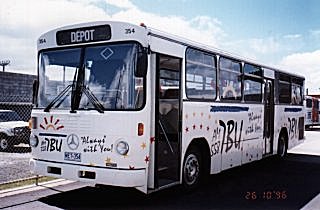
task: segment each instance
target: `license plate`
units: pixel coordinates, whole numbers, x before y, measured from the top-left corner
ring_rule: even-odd
[[[71,161],[81,162],[81,153],[69,152],[65,152],[64,155],[64,160]]]

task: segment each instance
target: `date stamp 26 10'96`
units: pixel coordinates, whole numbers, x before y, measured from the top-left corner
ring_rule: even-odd
[[[244,194],[244,198],[247,200],[281,200],[285,200],[288,198],[287,191],[283,190],[267,190],[263,191],[248,191]]]

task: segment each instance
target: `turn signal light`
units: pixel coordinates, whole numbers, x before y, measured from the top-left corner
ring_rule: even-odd
[[[31,130],[32,128],[32,119],[29,119],[28,124],[29,129]]]
[[[144,124],[142,123],[138,123],[138,136],[142,136],[144,133]]]
[[[37,118],[36,117],[32,117],[29,121],[29,129],[37,129]]]

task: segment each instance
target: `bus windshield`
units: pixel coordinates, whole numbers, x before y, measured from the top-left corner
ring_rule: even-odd
[[[39,60],[39,88],[38,107],[43,108],[48,107],[56,109],[70,109],[74,101],[78,101],[75,109],[84,110],[88,110],[97,108],[97,102],[103,110],[131,110],[142,108],[144,99],[144,77],[135,77],[135,71],[137,67],[137,57],[139,46],[133,43],[122,43],[120,44],[108,44],[96,46],[89,46],[81,48],[66,49],[45,51],[40,53]],[[73,91],[77,91],[76,95]]]

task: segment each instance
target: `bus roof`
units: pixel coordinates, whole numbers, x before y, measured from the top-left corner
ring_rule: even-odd
[[[56,34],[60,31],[66,31],[74,29],[76,30],[78,29],[91,27],[105,25],[109,25],[117,30],[112,31],[112,41],[122,41],[127,39],[130,40],[134,39],[138,40],[145,48],[148,44],[148,36],[152,36],[157,38],[166,40],[187,47],[191,47],[197,49],[206,51],[210,53],[216,54],[221,56],[228,57],[241,61],[255,65],[260,66],[263,68],[286,74],[288,74],[301,79],[306,79],[302,76],[297,74],[282,70],[280,68],[264,64],[254,60],[229,52],[201,43],[193,41],[189,39],[178,36],[156,29],[150,27],[146,27],[144,24],[138,25],[133,24],[125,22],[115,21],[96,21],[65,26],[51,30],[41,35],[38,40],[38,51],[45,49],[57,47],[57,40]],[[120,31],[125,31],[129,29],[135,29],[134,34],[130,34],[130,36],[124,36],[127,34],[120,34]],[[76,46],[78,45],[71,44],[67,46]],[[85,42],[80,44],[86,44]],[[127,32],[130,33],[130,31]]]
[[[216,54],[222,56],[232,58],[236,60],[243,61],[243,62],[255,65],[260,66],[267,69],[273,70],[280,73],[289,74],[298,78],[305,79],[305,77],[300,75],[283,70],[280,68],[273,66],[264,64],[255,60],[238,55],[236,53],[232,53],[212,46],[201,43],[185,38],[168,33],[160,30],[148,27],[149,31],[149,35],[153,36],[170,41],[175,42],[179,44],[184,45],[187,47],[191,47],[197,49],[206,51],[210,53]]]
[[[90,43],[91,44],[103,43],[107,41],[117,42],[127,40],[136,40],[146,48],[148,44],[147,39],[147,31],[146,27],[144,27],[128,23],[123,22],[109,21],[98,21],[94,22],[90,22],[84,23],[65,26],[54,29],[47,32],[41,35],[38,39],[37,43],[37,47],[38,51],[45,49],[55,48],[62,47],[70,47],[79,46]],[[89,33],[94,29],[98,29],[100,31],[98,39],[90,39],[89,41],[85,41],[81,40],[86,31],[88,34],[86,35],[93,35]],[[76,40],[74,42],[70,40],[70,35],[74,34]],[[104,33],[109,33],[108,35],[104,36],[103,32]],[[104,27],[104,31],[100,29]],[[101,40],[101,34],[103,38]],[[134,33],[131,31],[134,30]]]

